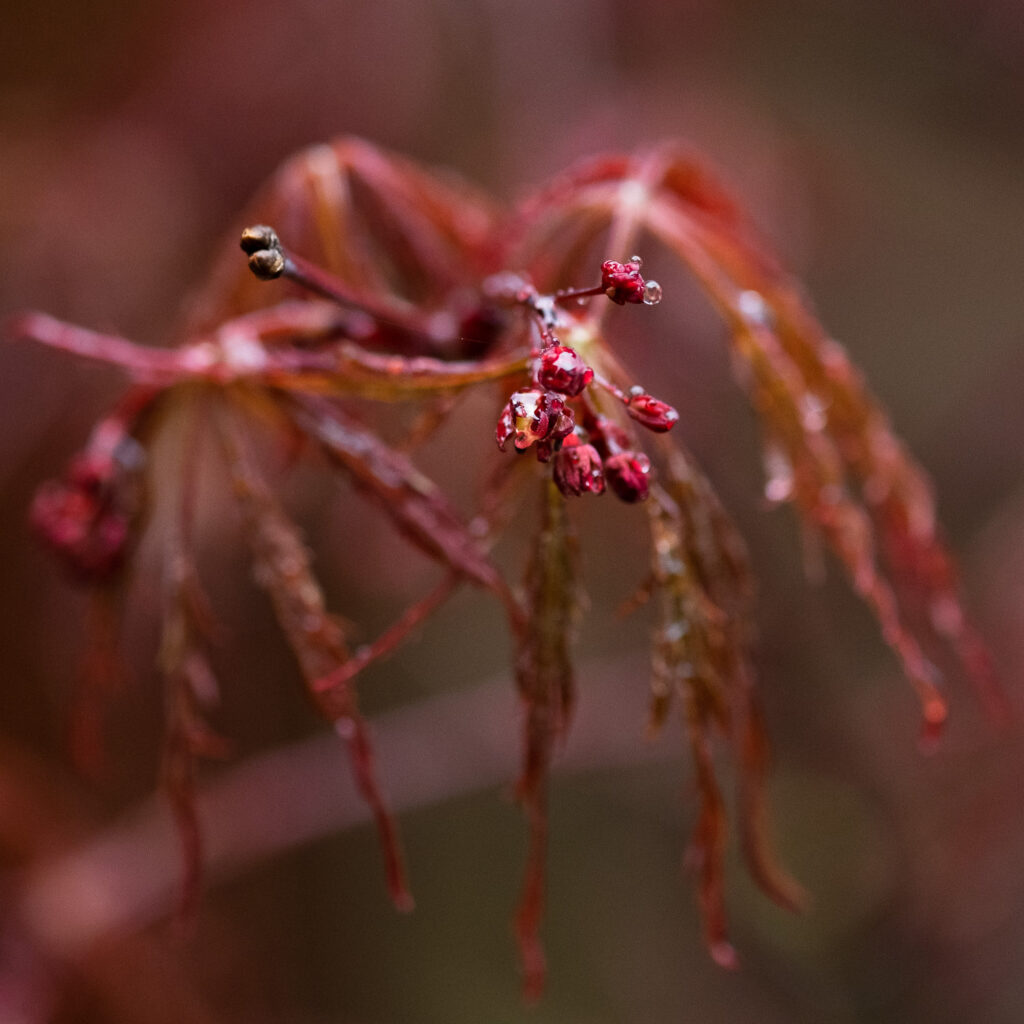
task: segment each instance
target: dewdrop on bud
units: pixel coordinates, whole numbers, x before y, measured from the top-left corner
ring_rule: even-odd
[[[629,416],[649,429],[659,433],[664,433],[671,429],[679,419],[679,413],[671,406],[640,390],[631,389],[626,408]]]
[[[630,262],[636,265],[637,269],[642,268],[643,262],[642,258],[638,255],[634,255],[630,257]]]
[[[660,284],[656,281],[652,280],[647,280],[643,289],[643,303],[649,306],[657,305],[662,300],[663,294],[663,290]]]

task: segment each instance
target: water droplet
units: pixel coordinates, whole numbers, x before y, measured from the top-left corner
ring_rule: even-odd
[[[644,288],[643,299],[644,304],[651,306],[658,304],[662,300],[663,292],[662,288],[658,282],[653,280],[648,280],[645,284]]]
[[[628,394],[633,397],[638,397],[644,395],[645,391],[643,387],[637,384],[630,387]]]
[[[803,396],[801,403],[801,419],[804,429],[809,432],[819,432],[824,429],[827,424],[827,404],[819,395],[809,392]]]
[[[355,723],[351,717],[345,716],[338,719],[334,722],[334,728],[337,735],[344,740],[351,740],[355,738],[356,734],[356,727]]]
[[[621,184],[619,191],[619,203],[628,210],[637,210],[644,209],[650,200],[648,190],[643,183],[635,179],[628,179]]]
[[[766,499],[770,502],[775,503],[780,503],[786,500],[790,496],[792,489],[792,480],[781,477],[772,477],[766,481],[764,491]]]
[[[715,963],[721,967],[730,970],[736,970],[739,966],[739,959],[735,949],[730,943],[724,940],[719,940],[711,944],[710,951],[711,956]]]
[[[689,632],[689,623],[680,620],[671,623],[664,628],[663,637],[666,642],[674,644],[682,640]]]
[[[766,476],[764,491],[765,497],[769,502],[776,504],[786,501],[792,496],[794,485],[794,478],[792,466],[784,452],[775,446],[767,447],[764,456],[764,464]]]
[[[117,462],[128,472],[140,471],[146,462],[146,452],[142,445],[130,436],[123,436],[117,440],[113,455]]]
[[[630,262],[634,264],[639,268],[642,267],[643,263],[641,257],[637,255],[630,256]]]
[[[552,297],[548,296],[538,296],[533,303],[533,307],[535,311],[540,317],[542,323],[545,328],[552,329],[556,328],[559,324],[558,314]]]
[[[661,561],[660,566],[663,572],[669,577],[679,577],[685,574],[685,566],[683,562],[674,556],[666,556]]]
[[[737,306],[740,312],[748,321],[757,326],[770,326],[772,321],[771,310],[760,293],[754,290],[747,290],[740,293],[737,299]]]

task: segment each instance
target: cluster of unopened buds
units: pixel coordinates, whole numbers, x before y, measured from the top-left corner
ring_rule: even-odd
[[[496,431],[497,444],[503,451],[510,439],[519,453],[533,447],[539,461],[553,463],[553,479],[564,496],[604,493],[607,485],[622,501],[637,502],[647,498],[650,459],[632,445],[625,428],[600,413],[590,388],[597,387],[621,403],[629,417],[654,432],[668,432],[679,418],[675,409],[636,386],[625,392],[588,365],[575,349],[560,342],[556,333],[562,327],[557,306],[603,294],[617,304],[655,304],[661,300],[661,287],[654,281],[645,281],[641,274],[641,259],[635,256],[626,264],[611,260],[603,262],[601,285],[544,296],[522,279],[498,282],[492,290],[527,308],[536,318],[539,345],[535,349],[531,385],[513,392],[501,414]]]
[[[124,563],[140,503],[140,470],[144,456],[138,443],[126,435],[115,436],[116,444],[110,441],[118,428],[113,420],[101,422],[90,445],[72,461],[63,478],[47,481],[37,492],[30,509],[30,524],[37,537],[59,557],[75,575],[86,581],[106,579]]]
[[[678,412],[637,385],[625,391],[593,370],[573,347],[560,343],[558,332],[571,325],[560,308],[603,295],[617,305],[635,304],[656,305],[663,298],[660,284],[642,277],[642,258],[635,256],[625,263],[607,259],[601,266],[601,283],[590,288],[562,290],[551,295],[541,294],[528,279],[518,274],[499,273],[484,283],[485,298],[499,306],[525,309],[533,317],[538,342],[533,351],[531,384],[512,393],[500,416],[496,432],[498,447],[504,451],[509,439],[518,453],[533,447],[540,462],[553,462],[553,478],[563,495],[602,494],[608,485],[623,502],[639,502],[648,496],[649,457],[636,450],[624,428],[599,412],[597,403],[588,392],[593,384],[622,404],[629,417],[654,432],[667,432],[678,421]],[[249,257],[249,267],[258,278],[271,279],[284,275],[300,281],[306,288],[337,298],[318,269],[285,252],[275,231],[261,224],[244,230],[240,245]]]

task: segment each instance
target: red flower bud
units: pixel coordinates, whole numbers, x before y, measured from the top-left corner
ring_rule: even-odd
[[[130,533],[130,512],[117,501],[117,483],[113,477],[113,464],[110,460],[81,457],[73,463],[65,480],[51,480],[41,486],[34,499],[29,514],[30,525],[42,542],[59,556],[77,575],[97,582],[112,575],[124,561]]]
[[[594,375],[593,370],[585,364],[573,348],[563,346],[554,346],[542,352],[537,377],[538,383],[543,387],[570,397],[578,396],[592,380]]]
[[[554,457],[553,478],[563,496],[578,496],[587,492],[601,495],[606,487],[600,456],[592,445],[583,443],[576,434],[566,437],[561,448]]]
[[[536,387],[521,390],[513,393],[499,420],[496,432],[497,445],[503,450],[509,437],[514,435],[513,442],[516,449],[524,450],[536,442],[548,439],[553,441],[570,434],[574,427],[573,411],[566,409],[562,395]]]
[[[604,463],[604,475],[608,484],[621,500],[631,503],[645,500],[648,495],[648,477],[650,470],[650,460],[642,453],[627,451],[609,457]]]
[[[602,285],[608,298],[620,305],[628,303],[643,304],[645,297],[645,282],[640,273],[640,266],[637,262],[631,261],[624,264],[609,259],[602,264]]]
[[[678,412],[671,406],[645,393],[631,396],[627,406],[629,416],[649,429],[656,432],[666,432],[672,428],[679,418]]]

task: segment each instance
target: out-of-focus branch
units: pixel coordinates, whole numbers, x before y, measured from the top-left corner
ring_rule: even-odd
[[[20,900],[21,919],[31,941],[47,954],[76,960],[103,938],[136,930],[166,915],[175,904],[180,880],[179,844],[170,812],[156,798],[137,808],[120,822],[71,852],[37,865],[24,880]],[[201,791],[199,804],[209,878],[226,878],[245,866],[338,831],[368,822],[370,810],[358,795],[345,762],[345,749],[331,733],[253,758],[227,771]],[[508,680],[435,697],[377,718],[372,724],[382,772],[395,810],[403,811],[513,781],[517,770],[521,729],[517,727],[516,699]],[[584,771],[613,764],[680,757],[682,746],[678,736],[663,736],[654,744],[643,741],[648,667],[638,659],[583,665],[579,676],[587,682],[564,751],[555,760],[556,771]]]

